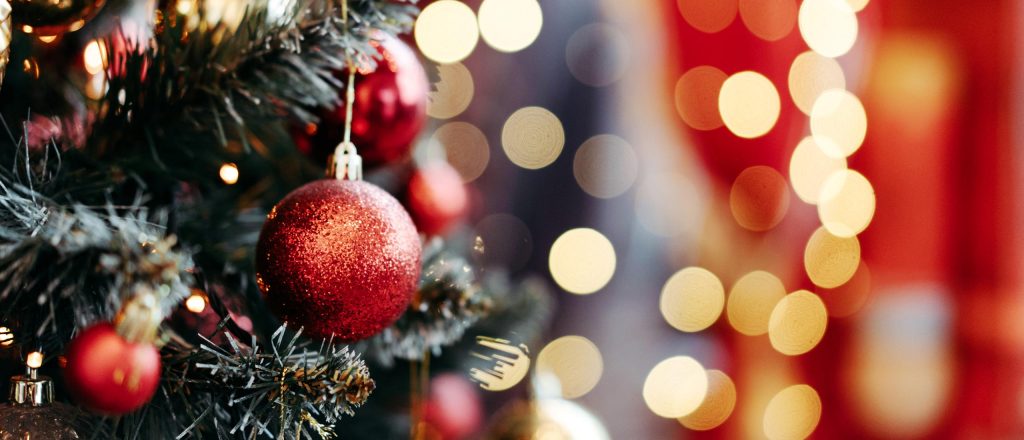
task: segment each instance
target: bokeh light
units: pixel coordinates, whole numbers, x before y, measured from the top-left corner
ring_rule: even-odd
[[[414,37],[418,47],[425,57],[442,64],[458,62],[469,56],[474,49],[479,39],[479,31],[476,17],[471,9],[463,3],[453,0],[439,0],[424,7],[416,20],[414,30]]]
[[[853,276],[859,266],[861,253],[859,241],[856,237],[839,237],[832,234],[824,227],[820,227],[812,234],[805,247],[804,260],[804,266],[807,274],[815,285],[826,288],[835,288],[849,281]]]
[[[456,169],[462,178],[463,182],[470,182],[478,178],[486,169],[490,160],[490,149],[486,137],[477,127],[470,123],[458,121],[446,123],[437,129],[431,137],[431,141],[443,148],[447,160],[452,167]]]
[[[40,368],[43,362],[44,357],[42,353],[38,351],[34,351],[29,353],[26,357],[26,365],[30,368],[36,369]]]
[[[674,95],[676,110],[685,123],[692,128],[699,130],[711,130],[721,127],[723,123],[718,107],[718,99],[721,88],[728,76],[721,70],[711,66],[699,66],[689,70],[680,77],[676,84]]]
[[[677,419],[688,415],[696,410],[704,400],[708,391],[709,381],[708,376],[702,365],[693,358],[686,356],[676,356],[664,360],[657,364],[647,375],[643,388],[643,398],[649,409],[657,415],[661,417]]]
[[[864,9],[870,2],[870,0],[846,0],[847,2],[854,10],[858,12]]]
[[[824,182],[818,201],[818,212],[820,221],[832,234],[842,237],[852,237],[865,230],[870,223],[874,215],[876,204],[874,189],[868,180],[861,173],[851,170],[840,170],[830,175]]]
[[[551,247],[549,258],[549,268],[552,276],[556,283],[566,291],[576,294],[591,294],[604,287],[611,279],[614,273],[616,265],[616,256],[615,251],[611,243],[606,237],[596,230],[587,228],[578,228],[567,231],[557,238]]]
[[[448,119],[457,116],[467,109],[474,96],[474,82],[470,71],[461,63],[439,65],[439,79],[435,84],[435,89],[428,94],[427,114],[431,117],[438,119]]]
[[[850,51],[856,41],[858,32],[858,22],[853,8],[844,0],[804,0],[800,7],[798,17],[798,25],[803,39],[812,50],[824,56],[832,58],[840,57]]]
[[[797,20],[798,7],[795,0],[738,0],[738,7],[739,14],[746,27],[755,35],[767,41],[777,41],[788,35],[793,29]]]
[[[629,65],[630,53],[630,45],[624,34],[614,26],[601,23],[594,23],[582,27],[569,38],[566,48],[566,63],[571,74],[582,83],[594,87],[600,87],[607,86],[621,79]]]
[[[826,155],[822,149],[818,146],[813,137],[806,137],[797,145],[792,154],[789,166],[789,177],[794,191],[800,199],[809,204],[816,204],[826,179],[837,171],[847,170],[847,163],[845,158],[836,158]]]
[[[601,354],[597,346],[587,338],[580,336],[564,336],[551,342],[541,350],[536,359],[536,370],[539,375],[547,374],[557,378],[561,388],[561,397],[568,399],[577,398],[586,394],[594,388],[601,378],[603,370],[603,362]]]
[[[775,350],[783,354],[793,356],[808,352],[818,344],[824,335],[828,319],[826,307],[818,296],[806,290],[799,290],[784,297],[777,303],[769,319],[769,339],[772,346]]]
[[[186,298],[185,303],[186,309],[193,313],[202,313],[206,309],[207,305],[207,300],[205,296],[201,291],[197,290],[193,290],[190,296]]]
[[[784,285],[778,278],[769,272],[761,271],[753,271],[738,279],[729,292],[726,310],[728,320],[732,327],[744,335],[753,336],[761,335],[768,332],[770,317],[776,305],[787,294]]]
[[[736,18],[738,7],[737,0],[677,0],[677,6],[685,21],[698,30],[708,33],[716,33],[726,28]]]
[[[665,320],[676,329],[686,332],[694,332],[704,330],[713,324],[721,314],[725,303],[724,287],[716,275],[705,269],[697,267],[688,267],[677,272],[668,279],[662,290],[660,300],[660,310]]]
[[[515,164],[526,169],[538,169],[548,166],[558,158],[564,146],[565,136],[561,122],[552,112],[540,107],[524,107],[514,112],[505,122],[501,136],[503,149],[510,160]]]
[[[477,348],[481,352],[472,352],[475,358],[484,361],[487,365],[482,368],[470,368],[470,378],[480,384],[481,388],[490,391],[503,391],[512,388],[525,378],[529,370],[531,363],[526,346],[521,344],[516,345],[507,340],[480,336],[477,340]]]
[[[623,139],[617,136],[605,134],[591,137],[578,148],[575,155],[573,166],[574,177],[582,189],[590,195],[599,198],[611,198],[621,195],[631,187],[636,179],[638,172],[638,160],[632,147]]]
[[[821,401],[816,391],[808,385],[801,384],[788,387],[780,391],[771,399],[764,412],[764,434],[771,440],[801,440],[810,436],[817,426],[820,420],[822,408]]]
[[[813,51],[807,51],[798,55],[794,60],[789,70],[788,79],[789,91],[796,106],[805,114],[810,115],[814,105],[820,95],[830,89],[846,89],[846,80],[841,65],[834,59],[823,56]]]
[[[840,286],[833,289],[826,289],[819,294],[826,305],[829,316],[840,318],[850,316],[860,311],[871,297],[871,291],[872,287],[870,270],[867,264],[861,259],[859,266],[850,280]]]
[[[698,408],[688,415],[678,419],[679,423],[690,430],[705,431],[713,429],[719,426],[729,418],[735,408],[737,395],[735,385],[728,375],[719,370],[707,370],[708,387],[706,396]]]
[[[237,183],[239,176],[239,170],[237,166],[233,163],[225,163],[220,167],[219,171],[219,175],[223,182],[229,185]]]
[[[859,149],[863,143],[867,132],[867,119],[865,110],[859,99],[850,92],[840,89],[831,89],[822,93],[815,102],[811,112],[810,119],[811,132],[820,148],[828,155],[835,158],[848,157]]]
[[[12,331],[9,327],[0,326],[0,346],[7,347],[13,345],[14,341],[14,336]]]
[[[85,70],[92,75],[96,75],[102,73],[104,70],[107,57],[107,51],[106,44],[101,40],[91,40],[85,47],[83,51],[83,62]]]
[[[725,80],[719,94],[718,105],[722,120],[728,129],[737,136],[744,138],[757,138],[767,133],[773,128],[779,117],[781,104],[778,92],[770,80],[760,73],[749,71],[744,71],[734,74]]]
[[[501,52],[516,52],[525,48],[534,42],[541,30],[543,21],[542,10],[537,0],[484,0],[481,4],[478,11],[480,35],[489,46]]]
[[[729,201],[731,213],[738,224],[746,229],[754,231],[764,231],[774,228],[784,217],[788,209],[790,201],[789,188],[783,176],[773,168],[765,166],[754,166],[746,169],[735,179],[731,188]]]

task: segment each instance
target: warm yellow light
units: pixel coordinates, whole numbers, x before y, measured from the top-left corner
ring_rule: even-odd
[[[858,24],[855,12],[845,0],[804,0],[799,9],[798,23],[801,34],[804,40],[811,49],[824,56],[834,58],[844,55],[851,49],[856,41],[858,32]]]
[[[810,279],[815,285],[826,288],[835,288],[845,283],[851,279],[856,271],[860,262],[860,247],[859,240],[855,237],[838,237],[832,234],[822,226],[812,234],[805,248],[804,259],[804,267]]]
[[[584,191],[592,196],[605,199],[619,196],[628,190],[633,184],[637,177],[638,171],[638,161],[633,149],[625,140],[617,136],[606,134],[591,137],[578,148],[575,155],[573,166],[574,177],[579,185]]]
[[[564,336],[549,343],[538,355],[536,361],[536,371],[538,375],[549,375],[557,379],[561,389],[561,397],[568,399],[577,398],[586,394],[594,388],[601,378],[603,370],[603,359],[597,346],[587,338],[580,336]]]
[[[237,167],[234,163],[225,163],[220,167],[219,171],[219,175],[223,182],[229,185],[235,184],[238,180],[239,176],[239,171]]]
[[[59,37],[55,35],[45,36],[41,35],[37,37],[39,41],[45,44],[48,44],[54,42]]]
[[[867,119],[865,110],[859,99],[849,91],[838,89],[831,89],[822,93],[815,102],[811,112],[810,119],[811,132],[820,148],[828,155],[835,158],[848,157],[859,149],[863,143],[867,132]]]
[[[736,402],[736,389],[732,380],[723,372],[719,370],[707,370],[708,388],[706,396],[698,408],[688,415],[678,419],[679,423],[690,430],[705,431],[713,429],[725,422],[733,412]]]
[[[739,0],[738,5],[739,14],[746,27],[755,35],[762,39],[769,41],[777,41],[788,35],[796,25],[798,8],[795,0]]]
[[[477,337],[477,344],[482,348],[483,354],[475,352],[470,353],[476,358],[486,362],[487,366],[483,368],[470,368],[470,378],[480,384],[481,388],[490,391],[502,391],[510,389],[516,385],[527,375],[531,363],[526,345],[516,345],[507,340],[484,337]]]
[[[538,169],[548,166],[558,158],[564,146],[565,136],[562,125],[557,116],[542,107],[524,107],[513,113],[505,122],[501,136],[503,149],[511,161],[522,168],[531,169]]]
[[[814,104],[820,95],[830,89],[845,89],[846,85],[845,76],[839,63],[834,59],[823,56],[813,51],[807,51],[798,55],[794,60],[790,68],[788,76],[788,83],[791,96],[795,104],[805,114],[810,115]]]
[[[109,87],[105,73],[100,73],[91,76],[87,82],[84,89],[85,94],[89,99],[96,100],[102,99],[106,94]]]
[[[751,71],[742,71],[731,76],[723,83],[718,100],[718,106],[723,122],[730,131],[741,138],[757,138],[769,132],[774,126],[779,116],[781,103],[777,90],[770,80],[759,73]]]
[[[770,316],[776,305],[787,294],[784,285],[777,277],[768,272],[762,271],[753,271],[740,278],[733,286],[729,293],[726,310],[729,323],[740,333],[751,336],[763,335],[768,332]]]
[[[604,287],[610,280],[614,273],[616,265],[616,254],[611,242],[598,231],[587,228],[578,228],[564,232],[552,245],[549,256],[549,268],[552,276],[558,285],[568,292],[576,294],[591,294]]]
[[[464,182],[470,182],[476,179],[485,171],[490,159],[490,151],[486,137],[477,127],[469,123],[460,121],[447,123],[438,128],[430,139],[443,148],[448,162],[458,171]]]
[[[689,70],[680,77],[675,86],[675,103],[677,112],[687,125],[698,130],[712,130],[722,126],[723,122],[718,107],[718,98],[722,85],[728,76],[722,71],[712,66],[699,66]]]
[[[788,210],[790,200],[789,189],[783,176],[773,168],[766,166],[754,166],[746,169],[737,176],[730,190],[730,209],[736,222],[744,228],[753,231],[765,231],[773,228],[780,223]]]
[[[582,27],[573,34],[569,39],[566,46],[566,63],[571,74],[582,83],[594,87],[602,87],[607,86],[621,79],[629,65],[630,51],[631,46],[623,33],[614,26],[602,23],[594,23]]]
[[[856,11],[858,12],[862,10],[869,4],[870,0],[846,0],[849,5]]]
[[[458,62],[469,56],[475,48],[479,38],[479,32],[476,18],[472,10],[466,4],[453,0],[440,0],[426,6],[420,13],[416,21],[414,31],[414,38],[423,55],[432,60],[442,64]]]
[[[810,436],[819,423],[822,409],[821,401],[816,391],[808,385],[801,384],[787,387],[776,394],[770,401],[765,411],[763,420],[764,434],[771,440],[801,440]]]
[[[833,173],[824,181],[818,202],[818,210],[819,218],[823,225],[834,235],[842,237],[851,237],[857,235],[867,228],[874,216],[876,201],[873,187],[867,179],[860,173],[852,170],[842,170]]]
[[[104,70],[104,65],[106,58],[106,47],[105,43],[99,40],[91,40],[85,47],[83,53],[83,62],[85,70],[92,75],[101,74]]]
[[[800,199],[809,204],[816,204],[822,188],[826,179],[835,172],[847,169],[847,162],[845,158],[836,158],[826,155],[822,149],[818,146],[813,137],[806,137],[795,148],[789,164],[789,177],[794,191]]]
[[[525,48],[534,42],[541,30],[543,21],[542,10],[537,0],[484,0],[481,4],[478,11],[480,33],[486,44],[499,51],[506,52],[516,52]]]
[[[677,0],[677,7],[686,22],[698,30],[708,33],[716,33],[726,28],[735,18],[737,14],[737,0]]]
[[[11,329],[7,327],[0,327],[0,346],[7,347],[13,345],[14,341],[14,337],[13,333]]]
[[[26,365],[30,368],[37,369],[41,367],[43,360],[43,353],[37,351],[33,351],[27,355],[26,360]]]
[[[871,274],[867,264],[862,259],[860,264],[851,279],[839,287],[821,292],[820,296],[825,303],[830,316],[839,318],[850,316],[860,311],[871,296]]]
[[[776,305],[769,318],[769,339],[772,347],[782,354],[793,356],[808,352],[818,344],[824,335],[827,324],[827,312],[824,304],[818,296],[806,290],[800,290],[782,298]]]
[[[178,0],[175,5],[175,8],[178,13],[182,15],[190,15],[195,8],[195,0]]]
[[[662,290],[660,300],[660,310],[665,320],[676,329],[686,332],[694,332],[703,330],[712,325],[721,314],[725,301],[724,287],[717,277],[708,270],[697,267],[688,267],[677,272],[668,279]]]
[[[206,308],[207,304],[207,300],[201,291],[193,291],[193,293],[186,299],[185,304],[186,308],[191,312],[198,314],[203,312]]]
[[[470,71],[461,63],[439,65],[439,80],[435,85],[435,90],[428,93],[427,115],[437,119],[448,119],[459,115],[468,107],[474,97],[474,83]]]
[[[703,402],[708,391],[709,381],[708,376],[701,364],[689,356],[676,356],[662,361],[653,368],[646,378],[643,389],[643,398],[649,409],[660,417],[671,418],[678,418],[686,416],[694,412]]]

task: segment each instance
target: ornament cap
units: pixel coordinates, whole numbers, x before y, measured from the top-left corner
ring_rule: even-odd
[[[336,148],[334,153],[329,160],[329,164],[326,176],[335,178],[339,180],[363,180],[362,162],[362,158],[357,152],[355,145],[351,142],[342,142]]]
[[[34,376],[19,375],[11,378],[10,399],[14,404],[21,405],[40,406],[52,404],[54,395],[53,384],[49,377],[43,376]]]

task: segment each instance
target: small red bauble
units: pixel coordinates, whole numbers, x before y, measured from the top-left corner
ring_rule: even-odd
[[[326,179],[310,183],[292,192],[273,208],[261,232],[257,246],[256,265],[257,283],[271,308],[282,321],[304,328],[304,334],[321,338],[333,337],[345,341],[360,340],[377,333],[394,322],[408,306],[418,281],[422,246],[414,224],[400,203],[379,187],[362,181]]]
[[[67,386],[78,402],[96,412],[112,415],[118,415],[130,412],[146,404],[153,396],[159,383],[161,372],[161,362],[159,352],[152,344],[129,342],[116,332],[114,325],[107,323],[98,323],[79,333],[66,350],[67,365],[64,373]]]
[[[430,86],[423,67],[412,48],[397,38],[387,37],[379,42],[374,42],[381,56],[374,71],[367,72],[361,69],[356,77],[352,127],[352,142],[359,147],[359,153],[367,165],[390,163],[407,156],[415,139],[425,123],[427,99]],[[321,111],[318,115],[319,123],[293,130],[294,141],[301,151],[317,163],[326,163],[327,158],[342,140],[345,124],[344,90],[341,90],[341,104],[335,108]],[[336,75],[340,81],[347,81],[348,71],[339,71]]]
[[[482,403],[477,387],[464,377],[458,374],[446,373],[434,377],[430,383],[429,397],[426,403],[424,419],[444,439],[458,439],[467,438],[480,428],[484,419]]]
[[[468,206],[468,194],[459,173],[446,162],[437,161],[418,169],[412,176],[408,185],[408,205],[413,219],[420,231],[428,235],[437,235],[442,234],[464,216]]]

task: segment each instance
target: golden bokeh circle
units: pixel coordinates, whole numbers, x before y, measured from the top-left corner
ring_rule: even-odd
[[[718,97],[718,106],[722,120],[727,128],[736,135],[742,138],[755,138],[765,135],[774,127],[780,114],[781,104],[778,92],[770,80],[760,73],[749,71],[744,71],[732,75],[724,81]]]
[[[486,44],[501,52],[517,52],[527,47],[535,41],[541,30],[543,22],[543,16],[541,8],[537,0],[484,0],[480,5],[478,12],[480,34]]]
[[[435,85],[435,89],[428,94],[427,114],[431,117],[438,119],[449,119],[459,115],[468,107],[474,97],[474,82],[470,71],[461,63],[439,64],[439,80]]]
[[[816,391],[808,385],[800,384],[788,387],[775,394],[769,402],[764,413],[763,424],[764,434],[771,440],[801,440],[810,436],[816,428],[820,420],[822,408],[821,401]]]
[[[739,0],[738,5],[739,14],[746,27],[756,36],[767,41],[777,41],[790,34],[796,24],[798,8],[796,0]]]
[[[789,166],[789,178],[794,191],[800,199],[809,204],[816,204],[825,180],[835,172],[847,169],[847,162],[845,158],[836,158],[826,155],[822,149],[818,146],[813,137],[806,137],[797,145],[792,154]]]
[[[431,137],[431,141],[443,148],[448,162],[456,169],[462,178],[463,182],[470,182],[476,179],[485,171],[490,159],[490,151],[486,137],[475,125],[465,122],[458,121],[447,123],[438,128]]]
[[[588,228],[578,228],[567,231],[557,238],[550,249],[549,258],[549,270],[556,283],[566,291],[576,294],[591,294],[604,287],[611,279],[614,273],[616,265],[616,256],[615,251],[610,241],[598,231]]]
[[[577,150],[574,158],[573,171],[576,181],[585,192],[594,197],[606,199],[621,195],[631,187],[637,178],[638,170],[638,160],[632,147],[623,139],[617,136],[608,134],[595,135],[583,143]]]
[[[693,68],[684,73],[679,79],[676,84],[674,93],[676,110],[685,123],[696,130],[711,130],[721,127],[723,123],[718,107],[718,97],[722,86],[729,75],[714,67],[705,65]]]
[[[784,285],[778,278],[769,272],[761,271],[753,271],[743,276],[734,284],[729,293],[726,309],[727,318],[732,327],[744,335],[753,336],[761,335],[768,332],[770,317],[776,305],[787,294]]]
[[[732,380],[723,372],[719,370],[707,370],[708,384],[708,393],[698,408],[688,415],[678,419],[679,423],[690,430],[705,431],[718,427],[730,417],[736,405],[736,389]]]
[[[650,371],[645,380],[642,394],[645,402],[650,410],[660,417],[677,419],[688,415],[700,407],[707,394],[709,383],[708,375],[701,364],[691,357],[685,356],[676,356],[664,360],[659,363]]]
[[[458,62],[469,56],[476,46],[479,39],[479,31],[475,14],[468,6],[461,2],[453,0],[440,0],[430,4],[423,8],[416,20],[414,30],[414,38],[418,47],[425,57],[442,64]]]
[[[725,301],[724,287],[716,275],[705,269],[697,267],[688,267],[677,272],[668,279],[662,290],[660,300],[660,309],[664,318],[672,327],[685,332],[695,332],[703,330],[712,325],[722,313]]]
[[[798,25],[803,39],[812,50],[824,56],[832,58],[840,57],[851,50],[856,41],[858,33],[858,22],[854,9],[844,0],[804,0],[800,7],[798,15]]]
[[[808,352],[818,344],[824,335],[827,325],[828,316],[826,308],[822,300],[815,294],[805,290],[799,290],[784,297],[777,303],[769,318],[769,339],[772,346],[775,350],[783,354],[793,356]]]
[[[677,7],[685,21],[695,28],[706,33],[716,33],[726,28],[736,18],[738,7],[737,0],[677,0]]]
[[[861,251],[859,241],[856,236],[850,237],[839,237],[832,234],[823,227],[819,227],[811,236],[806,245],[804,255],[804,265],[806,272],[813,283],[819,287],[828,288],[834,288],[844,284],[851,279],[859,266]]]
[[[773,228],[779,224],[788,210],[790,200],[789,189],[784,177],[777,171],[771,167],[758,165],[748,168],[741,172],[734,181],[730,191],[730,209],[736,222],[744,228],[753,231],[765,231]]]
[[[582,83],[594,87],[602,87],[607,86],[621,79],[630,65],[629,61],[631,46],[625,35],[617,27],[603,23],[593,23],[582,27],[571,35],[566,46],[566,64],[572,76]]]
[[[603,370],[603,360],[599,349],[593,342],[583,336],[564,336],[551,342],[541,350],[536,359],[536,370],[538,374],[546,374],[557,378],[560,385],[562,397],[568,399],[578,398],[586,394],[594,388],[601,378]]]
[[[865,109],[859,99],[848,91],[840,89],[830,89],[822,93],[815,102],[810,115],[810,122],[811,132],[820,148],[829,156],[837,158],[850,156],[860,148],[864,141],[867,131],[867,118]]]
[[[854,9],[854,11],[858,12],[862,10],[869,4],[870,0],[846,0],[849,5]]]
[[[841,65],[834,59],[823,56],[813,51],[807,51],[798,55],[794,60],[790,68],[788,76],[788,83],[791,96],[796,106],[805,114],[810,115],[814,105],[819,96],[826,91],[833,89],[846,89],[846,80]]]
[[[867,228],[874,216],[876,205],[874,189],[866,177],[854,170],[841,170],[833,173],[823,183],[821,192],[818,199],[818,210],[819,218],[823,225],[834,235],[842,237],[851,237],[857,235]]]
[[[236,164],[232,163],[224,163],[219,169],[218,173],[220,178],[225,184],[232,185],[238,182],[240,174],[239,170]]]
[[[526,169],[538,169],[548,166],[558,158],[564,146],[565,138],[563,127],[558,117],[544,108],[535,106],[521,108],[513,113],[505,122],[501,136],[503,149],[509,159],[515,164]]]

